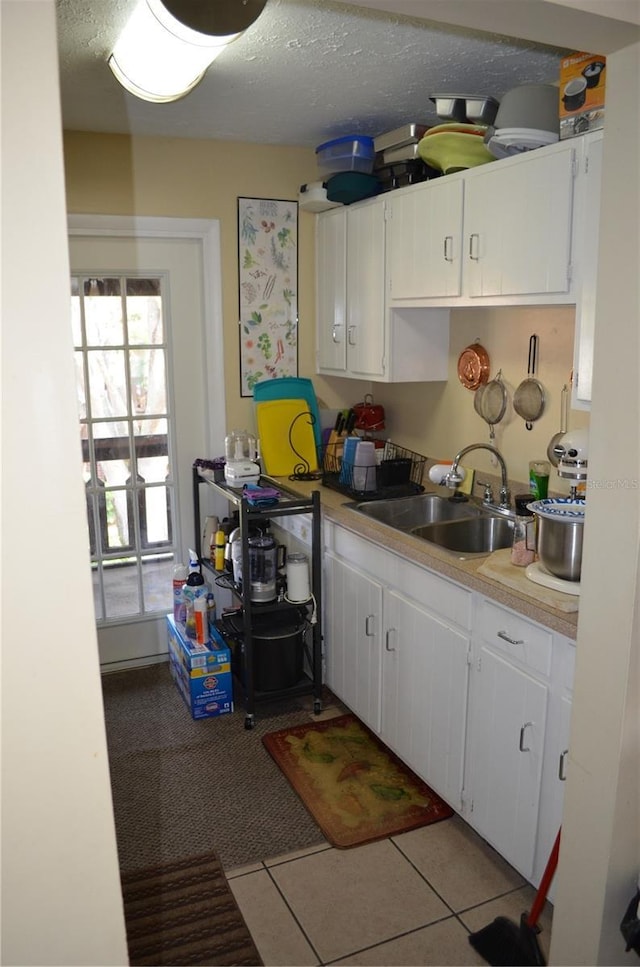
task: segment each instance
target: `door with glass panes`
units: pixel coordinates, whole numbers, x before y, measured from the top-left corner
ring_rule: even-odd
[[[215,344],[215,320],[205,320],[202,241],[192,238],[70,237],[72,326],[75,350],[79,429],[87,508],[89,545],[101,664],[115,666],[156,657],[166,652],[165,614],[171,610],[172,575],[175,563],[186,563],[193,536],[191,468],[195,458],[215,455],[208,451],[224,438],[224,405],[212,405],[209,377],[217,367],[207,348]],[[217,346],[222,344],[222,332],[217,334]]]

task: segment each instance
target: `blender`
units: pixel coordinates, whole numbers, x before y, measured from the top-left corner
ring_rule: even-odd
[[[267,603],[277,599],[277,579],[279,569],[284,566],[286,553],[285,546],[277,544],[274,538],[269,533],[249,537],[248,542],[250,573],[250,597],[252,602],[259,603]]]
[[[535,583],[573,595],[580,595],[580,578],[585,507],[583,487],[587,477],[588,459],[588,432],[585,428],[566,432],[555,445],[554,452],[558,459],[557,468],[558,476],[572,481],[570,496],[566,498],[553,498],[535,502],[529,505],[537,519],[537,532],[536,545],[538,560],[526,567],[526,576]]]

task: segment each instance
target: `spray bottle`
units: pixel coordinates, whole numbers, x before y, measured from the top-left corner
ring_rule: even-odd
[[[178,623],[184,623],[186,618],[186,606],[183,592],[183,588],[188,576],[186,565],[179,563],[174,566],[173,573],[173,610],[174,620]]]

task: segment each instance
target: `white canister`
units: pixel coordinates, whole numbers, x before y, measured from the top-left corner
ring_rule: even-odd
[[[301,553],[292,553],[287,555],[286,566],[287,594],[287,598],[290,602],[297,603],[302,603],[308,601],[311,596],[309,584],[309,569],[307,557]]]

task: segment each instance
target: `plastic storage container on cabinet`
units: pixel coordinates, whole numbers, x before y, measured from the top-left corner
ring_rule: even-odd
[[[375,156],[374,142],[372,137],[364,136],[348,136],[332,140],[319,145],[316,149],[316,156],[318,167],[321,173],[328,175],[339,172],[352,171],[367,173],[372,173]]]

